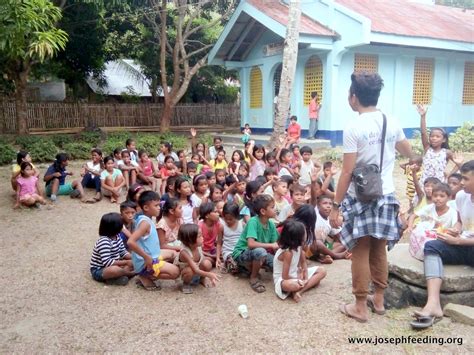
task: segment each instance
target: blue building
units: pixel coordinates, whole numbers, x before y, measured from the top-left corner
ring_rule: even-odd
[[[309,125],[308,108],[311,91],[317,91],[322,102],[318,134],[320,138],[330,139],[333,145],[341,144],[343,127],[354,114],[347,103],[347,97],[351,73],[358,70],[379,72],[385,84],[378,106],[385,112],[398,118],[409,137],[419,126],[419,117],[414,106],[418,103],[429,105],[428,125],[444,127],[450,132],[466,121],[474,121],[474,11],[435,5],[431,1],[385,0],[301,0],[302,15],[301,19],[298,58],[291,99],[291,114],[297,115],[302,128],[307,131]],[[273,104],[280,78],[283,46],[288,18],[288,1],[268,0],[242,0],[233,14],[209,56],[209,63],[224,65],[239,71],[241,84],[241,124],[249,123],[254,132],[267,132],[273,129]]]

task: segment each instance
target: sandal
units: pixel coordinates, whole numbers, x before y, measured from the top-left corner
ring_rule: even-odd
[[[416,320],[411,321],[410,324],[411,325],[413,329],[425,329],[431,327],[436,323],[440,321],[443,317],[438,317],[429,315],[429,316],[418,315]]]
[[[378,315],[385,315],[386,311],[385,309],[381,310],[377,310],[375,307],[373,296],[374,295],[368,295],[367,298],[367,307],[374,313]]]
[[[258,280],[254,282],[250,282],[250,285],[253,290],[258,293],[262,293],[266,291],[266,289],[264,285],[259,281],[261,280]]]
[[[353,319],[360,323],[365,323],[369,320],[367,319],[358,317],[358,316],[353,315],[349,313],[348,313],[347,309],[347,305],[345,304],[343,304],[339,306],[339,311],[348,317]]]
[[[138,279],[137,278],[136,285],[137,287],[143,289],[147,291],[157,291],[161,290],[161,286],[154,283],[152,284],[154,285],[146,286]]]
[[[236,262],[231,255],[226,260],[225,264],[226,266],[227,272],[233,274],[238,273],[239,269],[239,268]]]

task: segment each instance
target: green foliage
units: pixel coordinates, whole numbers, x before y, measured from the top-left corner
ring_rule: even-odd
[[[101,134],[102,133],[94,131],[90,132],[86,131],[85,132],[81,132],[78,136],[78,140],[91,144],[93,146],[99,146],[100,143],[102,139]]]
[[[450,149],[454,151],[465,152],[474,152],[474,127],[470,122],[466,122],[453,133],[449,135],[449,143]]]
[[[20,2],[16,0],[3,0],[0,9],[0,26],[2,29],[0,32],[0,51],[4,57],[8,58],[11,65],[17,64],[17,60],[24,61],[28,59],[37,60],[41,62],[53,56],[62,49],[64,49],[68,38],[66,32],[55,27],[56,23],[61,19],[61,10],[48,0],[24,0]]]
[[[27,150],[32,158],[34,162],[40,162],[53,161],[57,153],[57,149],[52,140],[41,139],[36,142],[31,144]]]
[[[164,141],[165,142],[169,142],[173,145],[173,150],[175,151],[187,148],[189,145],[188,139],[184,136],[180,135],[177,135],[169,132],[160,135],[160,143]]]
[[[141,98],[139,94],[134,90],[133,86],[129,85],[130,86],[126,86],[126,91],[121,92],[121,97],[125,103],[139,103],[141,100]]]
[[[213,143],[213,135],[212,135],[209,133],[206,133],[199,135],[197,141],[198,143],[202,143],[205,144],[206,147],[210,147]]]
[[[72,136],[71,135],[61,134],[55,134],[57,135],[53,135],[51,138],[55,145],[59,148],[64,148],[65,145],[73,142],[74,141]]]
[[[125,148],[125,141],[117,139],[108,138],[101,146],[104,158],[106,156],[113,156],[113,152],[116,148],[120,148],[121,149]]]
[[[11,145],[7,143],[1,142],[0,145],[0,165],[9,164],[15,159],[16,153],[12,146]]]
[[[324,161],[330,161],[334,162],[339,161],[337,162],[342,162],[342,158],[343,156],[342,152],[338,149],[333,148],[333,149],[328,150],[324,155],[323,157]]]
[[[93,147],[95,147],[91,144],[86,142],[71,142],[73,143],[68,143],[64,145],[63,150],[67,153],[68,153],[71,159],[89,159],[91,154],[90,152]]]
[[[15,142],[16,145],[20,146],[21,149],[28,151],[30,150],[32,146],[44,140],[42,137],[33,135],[21,135],[16,137]]]
[[[160,146],[161,140],[159,135],[148,134],[144,134],[142,135],[138,135],[136,145],[137,145],[137,149],[143,149],[151,156],[156,156],[160,150]]]

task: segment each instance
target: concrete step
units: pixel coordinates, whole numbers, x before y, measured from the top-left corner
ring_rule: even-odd
[[[313,140],[304,139],[300,139],[299,146],[308,146],[315,150],[322,149],[331,148],[330,140],[317,139]],[[223,140],[223,144],[226,146],[236,147],[238,149],[243,147],[242,139],[242,134],[226,134],[224,133],[220,135]],[[262,134],[251,135],[251,139],[255,140],[256,144],[261,144],[267,146],[270,140],[271,136],[270,134],[266,135]]]

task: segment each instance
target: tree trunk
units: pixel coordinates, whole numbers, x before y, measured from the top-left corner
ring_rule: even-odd
[[[281,76],[279,93],[277,98],[276,111],[273,124],[274,129],[270,141],[270,148],[273,149],[279,144],[280,140],[279,138],[284,134],[285,126],[290,105],[292,84],[295,73],[298,53],[299,29],[301,13],[300,6],[300,0],[290,0],[289,5],[289,16],[283,53],[282,72]]]
[[[161,117],[160,128],[160,132],[163,133],[167,132],[170,130],[170,126],[171,120],[174,110],[174,106],[171,100],[167,100],[165,99],[163,112]]]
[[[14,84],[15,82],[15,101],[16,113],[17,127],[17,131],[19,135],[25,135],[29,133],[28,127],[27,116],[27,99],[26,95],[27,87],[27,73],[22,72],[15,74]]]

